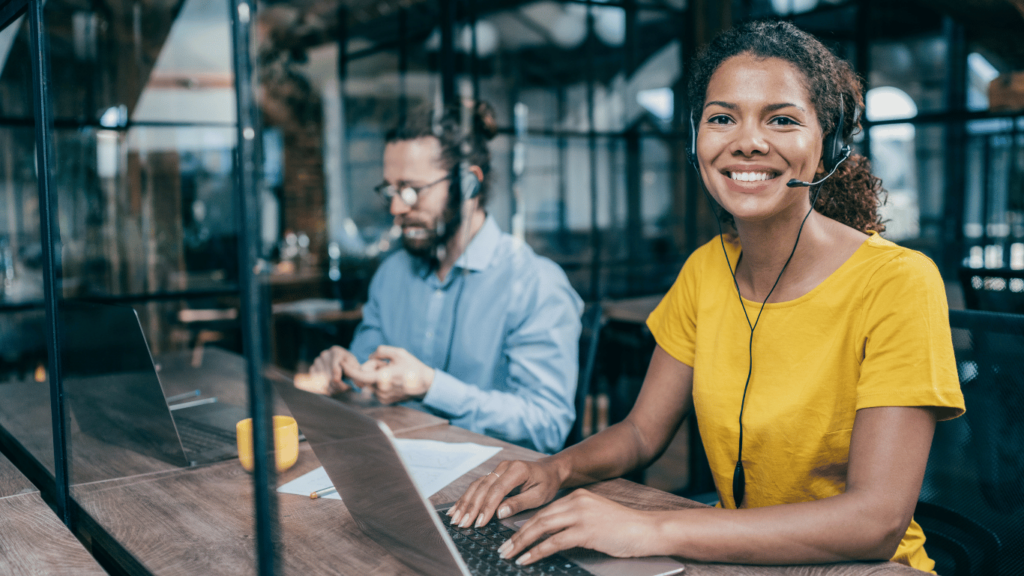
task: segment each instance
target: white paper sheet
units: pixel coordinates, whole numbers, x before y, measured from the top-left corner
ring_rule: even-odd
[[[417,485],[425,496],[429,497],[471,470],[482,464],[499,452],[502,448],[470,443],[449,443],[430,440],[396,439],[399,453]],[[278,493],[300,495],[308,497],[312,492],[333,486],[322,466],[312,471],[278,488]],[[341,500],[339,493],[335,492],[322,497]]]

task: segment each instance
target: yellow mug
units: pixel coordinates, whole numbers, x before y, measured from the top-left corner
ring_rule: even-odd
[[[273,418],[275,458],[277,471],[282,472],[294,465],[298,457],[298,428],[296,420],[292,417],[275,415]],[[254,467],[253,434],[252,418],[248,418],[237,423],[236,428],[237,445],[240,463],[245,470],[251,472]]]

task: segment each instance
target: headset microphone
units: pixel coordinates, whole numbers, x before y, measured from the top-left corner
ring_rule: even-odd
[[[849,145],[842,147],[841,154],[842,154],[838,161],[828,174],[819,180],[812,182],[807,182],[795,179],[792,179],[787,182],[787,186],[792,188],[816,186],[822,183],[834,174],[840,165],[850,157],[852,151]]]

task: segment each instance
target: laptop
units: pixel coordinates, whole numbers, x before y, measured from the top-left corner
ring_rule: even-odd
[[[442,509],[436,510],[419,490],[399,455],[391,431],[385,424],[330,398],[298,390],[289,383],[274,381],[275,387],[304,432],[307,440],[360,529],[414,570],[431,576],[501,574],[555,574],[613,576],[653,576],[679,574],[685,569],[681,563],[666,557],[619,559],[588,550],[575,549],[529,566],[516,566],[513,561],[499,559],[494,550],[534,512],[519,514],[477,529],[461,529],[449,525]]]
[[[235,424],[250,415],[244,408],[208,400],[171,405],[167,401],[137,314],[134,308],[82,302],[65,302],[60,307],[62,365],[65,393],[71,410],[82,432],[106,442],[180,466],[190,466],[219,461],[237,456]]]

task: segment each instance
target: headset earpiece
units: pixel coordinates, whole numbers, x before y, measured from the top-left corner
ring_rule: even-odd
[[[463,201],[475,198],[479,193],[481,189],[481,182],[475,173],[471,170],[468,162],[464,161],[459,164],[459,184],[461,195],[461,200]]]
[[[699,172],[699,168],[697,160],[696,150],[697,132],[696,125],[694,121],[692,113],[691,113],[689,118],[691,139],[689,148],[687,150],[687,156],[689,161]]]
[[[830,134],[823,140],[823,154],[822,158],[825,172],[830,173],[842,162],[848,158],[851,152],[850,146],[846,145],[842,136],[845,119],[843,100],[840,94],[838,122]]]

